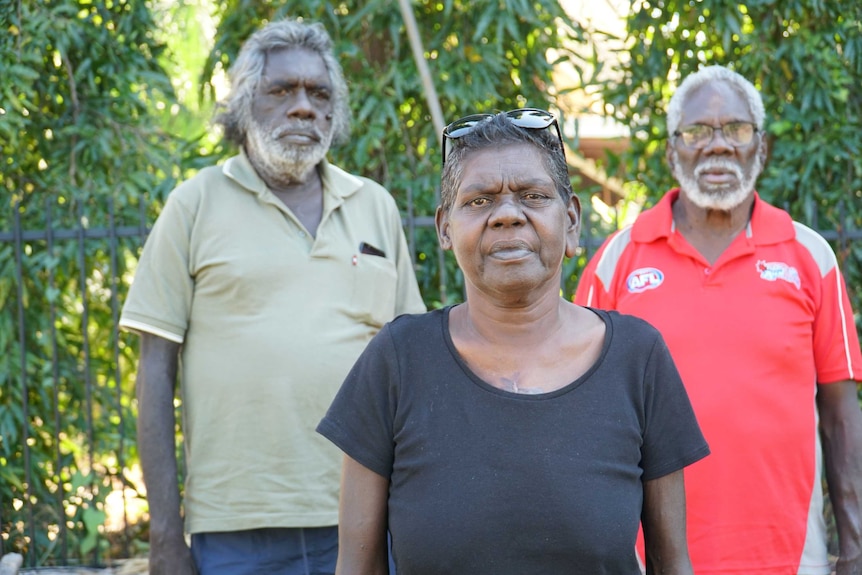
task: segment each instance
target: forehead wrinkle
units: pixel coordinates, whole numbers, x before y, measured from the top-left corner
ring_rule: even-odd
[[[472,194],[494,192],[498,192],[502,190],[503,185],[503,181],[501,180],[485,178],[480,180],[474,180],[466,184],[462,182],[457,191],[458,194]]]
[[[326,78],[327,81],[331,81],[331,75],[321,54],[309,49],[300,47],[282,47],[272,49],[266,52],[261,73],[262,76],[283,75],[287,73],[296,76]],[[285,72],[286,68],[290,72]]]
[[[545,187],[554,187],[554,182],[550,176],[529,174],[519,178],[517,175],[511,176],[512,186],[513,189],[531,189]]]
[[[701,125],[715,125],[712,121],[717,121],[719,126],[731,122],[753,122],[753,116],[743,95],[726,84],[717,83],[715,84],[706,84],[697,88],[688,94],[682,106],[680,121],[680,126]]]
[[[307,89],[320,89],[331,90],[330,86],[327,82],[319,81],[316,79],[294,74],[289,75],[273,76],[264,76],[262,84],[268,87],[278,87],[289,88],[301,86]]]
[[[498,174],[491,178],[484,178],[470,182],[460,187],[459,191],[465,193],[479,193],[493,191],[498,192],[502,191],[504,187],[514,191],[518,191],[526,189],[533,189],[549,187],[553,188],[553,180],[549,177],[533,176],[532,174],[521,177],[509,174],[506,175]]]
[[[735,114],[726,114],[722,115],[708,115],[708,117],[700,118],[696,118],[691,121],[685,121],[681,124],[682,127],[695,126],[705,126],[718,128],[730,123],[745,122],[753,122],[750,118],[742,117]],[[717,124],[710,121],[713,118],[717,119]]]

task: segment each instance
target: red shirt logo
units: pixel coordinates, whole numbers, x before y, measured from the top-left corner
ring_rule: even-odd
[[[630,273],[626,281],[626,287],[630,293],[639,293],[659,287],[663,282],[664,276],[663,272],[655,268],[640,268]]]

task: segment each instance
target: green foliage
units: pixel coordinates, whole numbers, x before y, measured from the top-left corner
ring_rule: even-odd
[[[329,2],[325,0],[185,0],[151,5],[145,0],[0,0],[0,237],[0,414],[0,535],[3,550],[26,552],[28,564],[99,562],[112,552],[104,535],[106,498],[119,485],[131,485],[124,471],[136,461],[132,380],[136,358],[132,336],[118,335],[115,322],[140,249],[139,238],[115,230],[152,224],[167,193],[197,168],[235,152],[219,142],[208,126],[219,84],[243,41],[266,20],[289,16],[322,21],[332,35],[351,88],[354,132],[350,143],[332,152],[336,164],[372,178],[390,188],[405,216],[421,218],[415,237],[419,283],[429,307],[458,300],[464,285],[451,257],[441,258],[432,226],[440,173],[439,141],[398,2],[387,0]],[[610,171],[628,182],[637,198],[653,202],[674,184],[664,163],[664,109],[677,79],[705,63],[726,63],[754,81],[765,94],[772,156],[758,186],[762,195],[818,229],[859,230],[862,217],[862,139],[859,84],[862,79],[862,7],[854,0],[729,3],[723,0],[638,2],[628,16],[629,35],[620,72],[601,86],[608,113],[633,129],[632,149],[609,163]],[[587,88],[594,88],[603,62],[587,62],[574,52],[586,41],[555,0],[444,0],[410,3],[446,122],[476,112],[529,106],[555,108],[561,95],[552,83],[550,56],[571,62]],[[857,310],[862,309],[862,241],[836,245]],[[586,256],[566,261],[566,294],[571,293]],[[213,48],[201,26],[212,6],[217,27]],[[588,232],[601,235],[606,228],[590,221]]]
[[[0,241],[0,399],[0,533],[4,550],[25,552],[28,563],[91,562],[103,557],[108,543],[99,533],[105,514],[105,498],[135,455],[131,381],[135,353],[116,332],[117,289],[125,290],[140,242],[117,237],[84,240],[85,236],[118,225],[142,226],[156,216],[146,211],[151,199],[163,199],[181,174],[187,147],[160,127],[161,111],[174,105],[173,87],[158,61],[164,57],[164,45],[153,37],[157,25],[146,3],[117,0],[98,2],[67,0],[34,1],[18,0],[0,5],[0,200],[0,231],[18,236],[16,241]]]
[[[862,94],[856,87],[862,82],[862,4],[854,0],[788,0],[780,2],[757,1],[743,4],[724,0],[677,1],[679,0],[635,1],[628,18],[627,48],[620,78],[607,82],[602,89],[607,112],[632,129],[632,148],[610,166],[625,179],[639,182],[635,188],[647,195],[649,203],[653,203],[674,184],[664,159],[665,132],[664,111],[678,80],[706,64],[726,65],[751,80],[764,96],[770,157],[758,184],[758,192],[769,201],[790,211],[794,218],[817,229],[848,232],[862,227]],[[833,243],[856,311],[862,310],[862,241]]]
[[[433,217],[440,177],[440,135],[436,132],[398,2],[388,0],[348,1],[335,5],[324,0],[231,0],[223,4],[215,46],[206,67],[206,79],[219,70],[227,69],[245,38],[264,22],[284,17],[300,17],[324,23],[333,38],[351,90],[354,129],[350,143],[334,151],[332,157],[342,167],[381,182],[393,193],[404,215]],[[564,48],[581,40],[557,1],[479,0],[473,2],[451,1],[411,3],[445,122],[471,113],[525,107],[553,108],[557,96],[551,81],[552,64],[546,50],[556,47],[577,66],[581,60]],[[459,299],[463,287],[451,256],[446,258],[446,269],[440,269],[436,236],[432,228],[416,230],[417,271],[423,296],[430,307]]]

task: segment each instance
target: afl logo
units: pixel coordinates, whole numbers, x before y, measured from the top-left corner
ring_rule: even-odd
[[[638,293],[659,287],[663,282],[664,276],[662,272],[655,268],[641,268],[632,272],[628,277],[626,281],[626,287],[630,293]]]

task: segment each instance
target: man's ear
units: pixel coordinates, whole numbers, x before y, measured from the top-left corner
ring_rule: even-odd
[[[439,246],[444,250],[452,250],[452,243],[449,234],[449,215],[447,210],[443,210],[442,206],[438,206],[435,215],[435,225],[437,233]]]
[[[768,143],[767,138],[765,132],[761,132],[760,143],[758,147],[758,154],[761,162],[761,166],[765,168],[766,162],[768,158]]]
[[[669,138],[666,142],[666,148],[665,152],[666,158],[667,163],[672,173],[674,173],[675,169],[675,165],[673,154],[673,149],[672,140]]]
[[[566,257],[571,258],[575,256],[579,242],[581,208],[579,198],[573,193],[569,200],[566,211],[568,223],[566,230],[566,236],[565,253]]]

